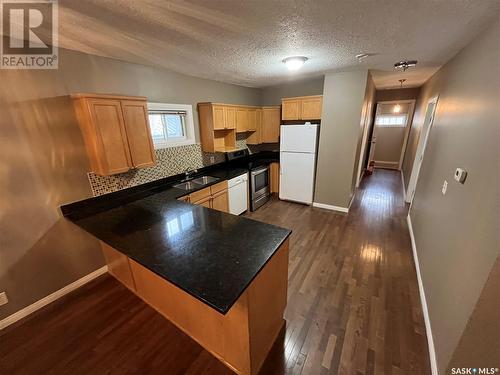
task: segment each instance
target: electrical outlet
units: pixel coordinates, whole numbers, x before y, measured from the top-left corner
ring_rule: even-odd
[[[447,180],[444,180],[444,182],[442,186],[442,194],[445,195],[447,191],[447,187],[448,185]]]
[[[213,164],[214,164],[215,160],[214,156],[210,156],[210,163]]]
[[[8,298],[6,292],[1,292],[0,295],[0,306],[4,305],[8,303]]]

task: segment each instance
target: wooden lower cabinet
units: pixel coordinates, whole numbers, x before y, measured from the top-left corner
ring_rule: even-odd
[[[275,162],[274,162],[270,164],[269,174],[270,176],[270,192],[273,193],[279,193],[280,173],[280,167],[279,163]]]
[[[213,195],[211,199],[211,208],[217,210],[224,212],[229,212],[229,206],[228,191],[224,190]]]
[[[202,200],[195,202],[191,202],[196,205],[200,205],[208,208],[212,208],[211,202],[212,200],[211,196],[204,198]]]
[[[125,260],[127,277],[134,281],[132,291],[159,313],[174,324],[222,362],[238,374],[251,375],[258,373],[285,322],[283,318],[287,300],[287,287],[289,248],[287,239],[226,314],[222,314],[121,253],[111,248],[106,249],[106,259],[120,258]],[[117,277],[110,269],[110,273],[123,283],[124,277]],[[108,262],[108,267],[113,264]]]
[[[228,186],[227,181],[222,181],[211,186],[197,191],[185,196],[178,198],[178,200],[186,201],[196,205],[199,205],[217,210],[228,213],[229,211],[229,205]]]

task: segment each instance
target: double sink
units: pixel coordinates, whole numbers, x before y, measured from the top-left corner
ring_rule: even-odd
[[[200,188],[217,181],[221,179],[219,178],[218,178],[210,176],[201,176],[188,181],[186,181],[173,185],[173,187],[181,189],[186,190],[186,191]]]

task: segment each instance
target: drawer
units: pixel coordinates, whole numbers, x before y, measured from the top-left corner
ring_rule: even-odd
[[[211,194],[210,187],[208,187],[195,192],[194,192],[189,195],[189,201],[193,203],[201,200],[205,198],[210,197]]]
[[[223,190],[227,190],[228,188],[228,184],[226,180],[215,184],[210,187],[211,193],[212,195]]]

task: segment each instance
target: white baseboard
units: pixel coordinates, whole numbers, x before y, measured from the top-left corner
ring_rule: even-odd
[[[67,294],[75,290],[101,275],[107,272],[108,268],[107,266],[103,266],[95,271],[54,292],[51,294],[24,308],[5,318],[0,321],[0,330],[1,330],[27,316],[62,297]]]
[[[331,205],[320,203],[313,202],[313,207],[315,207],[330,210],[337,211],[341,212],[348,213],[349,209],[349,208]]]
[[[432,375],[438,375],[437,363],[436,359],[434,343],[432,333],[431,326],[425,294],[422,280],[420,270],[417,252],[415,239],[412,226],[411,219],[410,215],[408,213],[407,219],[413,254],[417,277],[420,297],[422,307],[425,326],[428,344],[429,356],[431,368]]]

